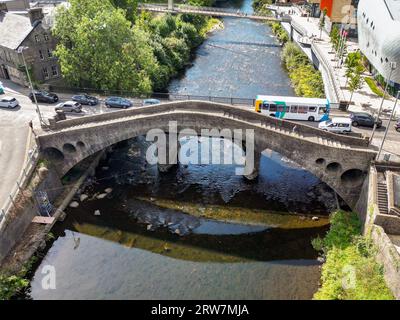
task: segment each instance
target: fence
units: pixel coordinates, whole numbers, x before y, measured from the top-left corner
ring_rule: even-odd
[[[16,201],[18,196],[23,190],[27,185],[32,174],[36,166],[38,158],[39,152],[38,148],[35,147],[28,157],[28,159],[24,166],[20,175],[16,183],[10,192],[9,196],[6,202],[0,211],[0,230],[1,230],[6,220],[8,214],[11,209],[16,206]]]

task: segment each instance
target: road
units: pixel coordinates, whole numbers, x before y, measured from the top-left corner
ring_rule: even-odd
[[[16,182],[21,173],[26,155],[30,147],[27,142],[29,130],[28,122],[32,120],[35,128],[39,128],[39,123],[35,106],[27,96],[29,92],[27,88],[22,88],[10,82],[4,81],[5,95],[15,97],[20,103],[20,107],[13,110],[4,109],[0,109],[0,172],[4,173],[0,181],[0,208],[3,207],[11,189],[15,187]],[[391,124],[384,147],[384,153],[393,153],[391,160],[400,160],[400,134],[394,130],[394,123]],[[104,106],[104,102],[96,106],[84,106],[82,114],[70,114],[66,116],[70,118],[107,112],[117,111],[119,109],[109,109]],[[45,119],[52,117],[55,114],[54,109],[55,105],[39,103],[39,108],[42,114]],[[374,146],[379,146],[385,130],[388,121],[383,119],[383,126],[377,130],[373,143]],[[356,127],[353,131],[367,136],[371,136],[371,128]],[[67,101],[72,96],[67,94],[59,94],[60,102]],[[348,114],[335,110],[333,116],[345,116]],[[141,105],[141,99],[133,99],[134,106]],[[317,122],[307,122],[308,125],[314,126],[318,126]]]

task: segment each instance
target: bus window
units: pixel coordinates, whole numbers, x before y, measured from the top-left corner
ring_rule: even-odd
[[[316,107],[314,106],[310,107],[309,108],[309,112],[316,112]]]
[[[297,113],[298,111],[298,106],[294,106],[296,105],[292,106],[291,107],[291,111],[289,112],[293,113]]]
[[[298,111],[298,113],[307,113],[308,111],[308,107],[306,106],[299,106]]]
[[[284,105],[278,105],[277,107],[277,111],[280,112],[284,112],[286,108]]]
[[[275,104],[270,104],[270,109],[268,110],[273,111],[277,111],[277,105]]]
[[[262,105],[262,109],[264,110],[268,110],[269,106],[269,104],[264,102]]]

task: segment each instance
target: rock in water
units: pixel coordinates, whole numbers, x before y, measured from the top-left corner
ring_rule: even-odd
[[[83,194],[81,195],[80,196],[80,201],[82,202],[88,198],[88,195],[84,194]]]
[[[69,207],[73,208],[77,208],[79,205],[80,204],[76,201],[72,201],[69,205]]]
[[[315,216],[313,218],[312,216],[312,221],[318,221],[319,219],[319,217]]]
[[[106,191],[104,192],[108,194],[111,193],[113,189],[111,188],[107,188],[103,191]]]
[[[95,216],[100,216],[100,210],[95,210],[94,213]]]
[[[107,195],[107,193],[103,193],[96,196],[97,199],[102,199],[106,197]]]
[[[151,225],[153,224],[149,224],[148,226],[147,224],[147,230],[151,230],[153,226]]]

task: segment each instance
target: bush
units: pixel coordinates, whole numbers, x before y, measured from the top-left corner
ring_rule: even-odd
[[[322,268],[322,275],[321,277],[322,285],[318,291],[314,294],[314,299],[323,300],[380,300],[393,299],[393,295],[386,285],[383,273],[383,268],[375,261],[376,250],[371,240],[360,235],[361,233],[361,224],[356,214],[342,211],[338,211],[331,216],[331,227],[324,239],[318,238],[313,240],[312,244],[314,248],[324,253],[326,261]]]
[[[373,92],[380,97],[383,97],[384,95],[384,90],[383,92],[379,86],[378,88],[378,86],[374,79],[369,77],[364,78],[365,81]]]

